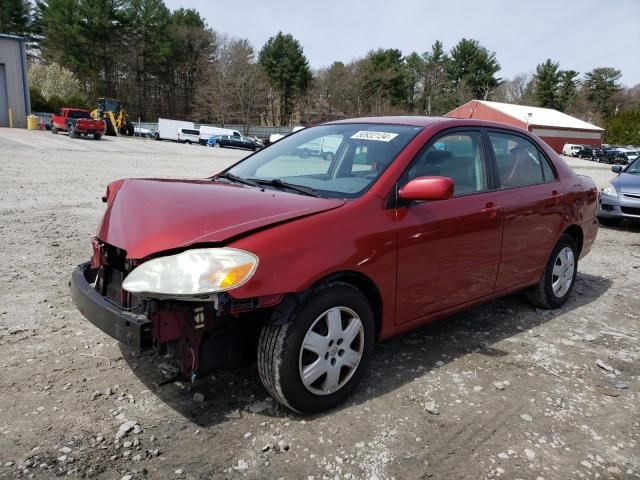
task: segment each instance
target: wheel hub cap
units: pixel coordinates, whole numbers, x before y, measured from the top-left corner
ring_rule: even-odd
[[[559,298],[564,296],[567,293],[571,286],[573,281],[575,270],[575,257],[572,249],[568,247],[564,247],[557,255],[552,272],[552,290],[555,296]]]
[[[364,330],[362,322],[357,314],[352,309],[340,306],[331,308],[318,316],[306,333],[301,346],[299,356],[299,373],[303,384],[308,391],[317,395],[326,395],[336,392],[346,384],[356,371],[362,357],[364,349]]]

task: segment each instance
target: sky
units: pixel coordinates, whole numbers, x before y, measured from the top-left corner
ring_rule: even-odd
[[[495,54],[502,67],[498,75],[506,80],[522,72],[533,72],[536,65],[549,58],[559,62],[562,69],[571,69],[584,73],[597,67],[610,66],[622,71],[622,84],[629,87],[640,83],[640,0],[338,0],[326,0],[309,2],[288,0],[245,0],[238,2],[208,0],[164,0],[169,8],[195,8],[206,20],[209,27],[230,37],[247,38],[258,51],[268,39],[279,31],[292,34],[301,44],[312,68],[317,69],[328,66],[336,60],[346,63],[378,48],[398,48],[406,55],[414,51],[421,53],[428,51],[435,40],[441,40],[448,51],[462,38],[474,38]]]

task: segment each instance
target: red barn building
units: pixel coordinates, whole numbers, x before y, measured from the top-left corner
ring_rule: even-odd
[[[521,127],[537,135],[557,152],[561,154],[564,144],[575,144],[601,146],[604,129],[552,109],[478,100],[472,100],[446,114],[447,117],[460,118],[474,118],[499,122]]]

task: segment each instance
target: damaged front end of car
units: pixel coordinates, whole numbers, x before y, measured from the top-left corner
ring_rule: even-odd
[[[104,332],[133,350],[151,352],[172,357],[177,364],[180,373],[174,379],[194,379],[199,375],[218,368],[234,368],[251,362],[255,354],[259,330],[271,308],[282,300],[283,295],[237,300],[232,298],[226,291],[247,281],[254,272],[259,260],[250,253],[222,247],[190,249],[170,255],[159,256],[141,261],[128,259],[124,250],[94,239],[92,261],[80,265],[73,271],[70,283],[72,299],[79,310],[88,320]]]

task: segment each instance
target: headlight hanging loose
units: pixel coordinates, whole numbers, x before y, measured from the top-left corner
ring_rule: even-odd
[[[187,250],[179,254],[156,258],[142,264],[129,273],[122,285],[123,290],[145,297],[157,298],[178,297],[201,297],[239,287],[251,278],[258,266],[258,256],[243,250],[231,248],[205,248]]]

